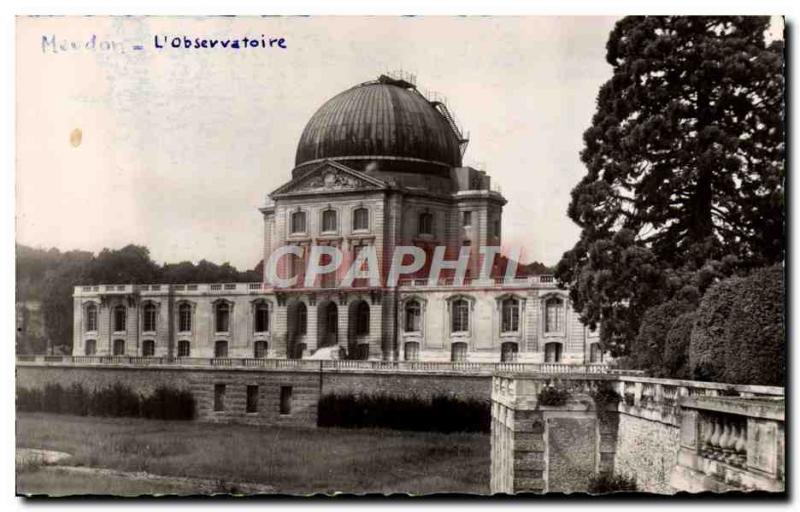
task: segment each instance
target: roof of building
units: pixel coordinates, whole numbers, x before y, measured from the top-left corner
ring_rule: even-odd
[[[321,106],[308,122],[301,136],[297,149],[295,165],[299,167],[324,159],[345,161],[362,170],[369,162],[403,161],[405,170],[411,169],[415,172],[425,172],[433,166],[443,168],[461,166],[461,145],[464,141],[446,109],[440,103],[427,100],[411,83],[382,75],[378,80],[363,83],[338,94]]]

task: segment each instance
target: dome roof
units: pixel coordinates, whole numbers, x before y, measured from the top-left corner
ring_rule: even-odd
[[[323,104],[308,122],[301,136],[297,149],[295,165],[299,167],[324,159],[332,159],[346,162],[353,167],[363,169],[376,160],[379,166],[411,172],[447,172],[447,167],[461,167],[460,139],[446,117],[410,83],[382,76],[377,81],[365,83],[344,91]]]

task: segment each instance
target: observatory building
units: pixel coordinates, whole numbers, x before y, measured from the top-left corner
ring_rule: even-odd
[[[482,248],[501,246],[504,197],[493,188],[488,173],[463,165],[462,158],[468,141],[443,101],[420,91],[410,77],[382,75],[376,80],[357,85],[331,98],[314,113],[300,136],[290,180],[269,194],[260,212],[263,218],[264,263],[281,247],[291,246],[293,252],[278,260],[278,275],[300,277],[296,286],[278,287],[265,272],[261,283],[110,285],[76,286],[74,296],[74,355],[120,356],[193,358],[360,359],[396,361],[555,362],[583,364],[603,362],[597,336],[582,325],[567,296],[550,275],[503,277],[507,259],[488,263],[489,273],[483,272]],[[398,247],[417,247],[427,256],[425,264],[414,273],[401,275],[397,284],[360,278],[343,287],[344,270],[325,274],[310,283],[303,279],[313,246],[329,246],[341,251],[346,261],[353,261],[365,248],[377,255],[382,278]],[[466,277],[461,283],[451,273],[430,279],[430,263],[439,246],[452,258],[469,253]]]

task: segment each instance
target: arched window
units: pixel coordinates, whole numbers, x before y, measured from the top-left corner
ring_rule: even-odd
[[[254,358],[266,358],[268,350],[268,345],[266,341],[260,340],[255,342],[254,347]]]
[[[550,363],[556,363],[561,361],[562,347],[560,343],[555,342],[545,343],[545,362]]]
[[[406,342],[404,346],[404,360],[409,361],[417,361],[419,358],[419,342]]]
[[[89,356],[97,354],[96,353],[96,340],[92,339],[90,339],[85,341],[85,355]]]
[[[125,341],[121,339],[116,339],[113,343],[113,355],[118,356],[124,355],[125,353]]]
[[[518,299],[514,298],[507,298],[501,302],[501,332],[519,332],[519,314],[520,304]]]
[[[429,235],[433,234],[433,214],[428,212],[424,212],[419,215],[418,224],[418,234],[424,234]]]
[[[215,307],[215,332],[228,332],[230,324],[230,304],[226,302],[219,302]]]
[[[322,212],[322,232],[335,232],[337,229],[337,214],[336,210],[331,209],[327,209]]]
[[[122,332],[126,331],[126,321],[127,313],[125,305],[119,305],[114,308],[113,313],[113,320],[114,332]]]
[[[549,333],[556,332],[561,332],[563,329],[563,299],[553,297],[546,300],[545,305],[545,332]]]
[[[518,348],[518,344],[513,342],[506,342],[501,344],[501,362],[512,362],[517,360]]]
[[[459,342],[451,344],[451,362],[463,362],[467,360],[467,344],[463,342]]]
[[[467,300],[463,299],[455,299],[451,305],[451,333],[467,332],[469,329],[469,312],[470,306]]]
[[[185,303],[181,303],[179,307],[179,321],[178,332],[191,332],[192,328],[192,308],[191,304]]]
[[[604,358],[604,354],[600,347],[599,343],[592,343],[590,346],[590,363],[602,363]]]
[[[86,306],[85,312],[86,316],[85,325],[85,330],[88,332],[93,332],[97,331],[97,314],[98,310],[96,304],[91,303]]]
[[[353,230],[369,230],[369,212],[367,208],[360,207],[353,211]]]
[[[150,357],[154,356],[155,352],[155,344],[154,340],[144,340],[142,346],[142,356],[146,357]]]
[[[223,340],[215,342],[214,353],[214,358],[224,358],[228,357],[228,342]]]
[[[300,211],[292,213],[291,218],[291,233],[306,233],[306,216],[305,212]]]
[[[190,348],[191,346],[190,341],[186,340],[180,340],[178,344],[178,357],[190,357],[191,352]]]
[[[307,308],[304,302],[299,302],[297,309],[297,326],[297,335],[305,335],[307,332]]]
[[[269,331],[269,305],[265,302],[260,302],[255,304],[254,311],[254,332],[259,333],[264,333]]]
[[[421,332],[421,304],[416,300],[411,300],[406,303],[405,310],[405,332]]]
[[[360,301],[357,306],[356,313],[355,332],[357,336],[369,335],[370,321],[370,308],[366,301]]]
[[[143,310],[143,332],[152,332],[156,331],[156,321],[157,309],[155,304],[151,303],[145,303]]]

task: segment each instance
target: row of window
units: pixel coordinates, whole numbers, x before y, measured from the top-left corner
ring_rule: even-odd
[[[338,211],[332,208],[321,211],[320,224],[322,233],[336,233],[339,229]],[[360,207],[352,210],[352,231],[369,231],[369,212],[367,208]],[[308,229],[307,222],[307,211],[296,211],[290,215],[290,234],[306,234]],[[418,217],[417,232],[421,235],[432,235],[434,231],[434,215],[430,212],[421,212]],[[463,227],[471,227],[473,223],[473,211],[461,211],[461,223]],[[496,218],[493,222],[494,233],[499,237],[500,231],[500,220]]]
[[[544,333],[554,333],[563,331],[564,301],[556,296],[545,300]],[[470,303],[465,299],[459,298],[452,301],[450,311],[450,325],[452,333],[468,332],[470,324]],[[501,304],[501,332],[519,332],[520,310],[520,301],[512,297],[503,300]],[[422,308],[420,302],[416,300],[406,301],[404,330],[409,333],[420,332],[422,323]],[[220,302],[214,305],[214,326],[217,333],[229,333],[230,327],[231,304],[225,302]],[[253,312],[253,330],[256,334],[269,332],[269,306],[265,303],[256,303]],[[356,335],[369,335],[369,306],[362,301],[357,305],[355,321]],[[178,309],[178,331],[183,333],[192,332],[192,305],[183,302]],[[153,304],[146,304],[143,309],[143,332],[155,332],[157,325],[157,307]],[[126,330],[127,310],[124,305],[118,305],[113,310],[114,332],[122,332]],[[306,334],[307,326],[307,308],[301,301],[296,312],[297,318],[295,330],[297,334]],[[86,331],[93,332],[97,330],[97,306],[91,303],[86,309]]]
[[[259,412],[259,385],[246,385],[246,392],[245,413],[255,413]],[[292,386],[280,386],[279,414],[284,415],[291,414],[292,404]],[[226,410],[226,400],[227,384],[214,384],[214,397],[213,410],[216,412],[222,412]]]
[[[321,211],[321,233],[336,233],[339,229],[339,222],[337,210],[331,208]],[[352,231],[369,231],[369,212],[367,208],[360,207],[352,210]],[[307,213],[304,211],[296,211],[291,214],[290,221],[290,230],[291,234],[303,234],[307,233]]]
[[[563,345],[558,342],[549,342],[544,345],[544,361],[550,363],[556,363],[561,362]],[[513,342],[506,342],[501,344],[501,362],[511,362],[516,361],[519,349],[518,344]],[[463,342],[456,342],[451,345],[451,362],[467,362],[468,347],[467,343]],[[404,344],[404,360],[409,361],[415,361],[419,359],[420,344],[417,342],[408,342]],[[589,355],[590,363],[599,363],[603,362],[603,353],[598,343],[592,343],[590,346],[590,351]]]
[[[230,332],[230,325],[231,305],[226,302],[218,302],[214,307],[215,332],[220,333]],[[269,332],[269,307],[267,303],[261,302],[254,305],[253,312],[253,330],[256,334]],[[146,303],[142,309],[142,328],[144,332],[153,332],[157,331],[158,306],[152,303]],[[192,331],[193,316],[191,304],[181,303],[178,307],[178,332],[187,333]],[[123,305],[116,305],[112,311],[112,324],[114,332],[125,332],[127,328],[127,307]],[[98,306],[92,303],[85,308],[85,331],[90,332],[96,332],[98,327]]]
[[[253,355],[254,358],[263,358],[267,357],[268,351],[268,342],[261,340],[254,342]],[[214,352],[214,357],[221,358],[228,357],[228,342],[224,340],[220,340],[215,343]],[[191,357],[191,342],[187,340],[180,340],[178,344],[177,357]],[[115,339],[112,345],[112,354],[116,356],[122,356],[126,355],[126,342],[122,339]],[[151,357],[155,355],[155,340],[144,340],[142,343],[142,356],[147,357]],[[97,350],[97,344],[95,339],[86,340],[84,348],[85,355],[95,355]]]
[[[545,301],[544,333],[557,333],[563,331],[564,301],[556,297],[551,297]],[[468,300],[459,298],[452,301],[450,307],[450,321],[451,333],[457,333],[468,332],[470,324],[470,304]],[[505,333],[514,332],[519,332],[520,310],[520,301],[512,297],[502,300],[501,305],[501,332]],[[421,331],[422,308],[420,302],[416,300],[406,301],[404,312],[405,319],[404,328],[405,332],[412,333]]]

